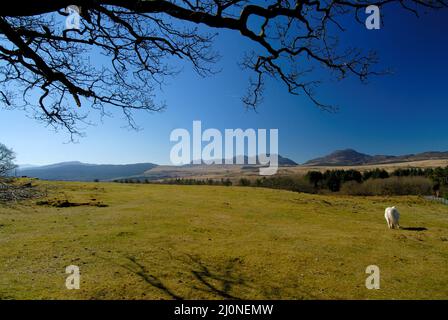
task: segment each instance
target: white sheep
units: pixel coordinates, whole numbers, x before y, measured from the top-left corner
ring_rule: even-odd
[[[391,229],[395,228],[399,229],[400,228],[399,223],[400,214],[399,213],[395,206],[391,207],[389,207],[385,209],[385,218],[387,222],[389,228]]]

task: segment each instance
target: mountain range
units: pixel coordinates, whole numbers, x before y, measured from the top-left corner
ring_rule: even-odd
[[[405,162],[428,160],[433,160],[448,159],[448,152],[441,152],[435,151],[397,156],[385,155],[370,155],[358,152],[352,149],[345,149],[343,150],[338,150],[328,155],[310,160],[304,163],[305,166],[344,166],[367,165],[383,164]]]
[[[200,167],[208,168],[209,166],[202,164],[189,164],[182,166],[163,166],[163,174],[159,173],[162,171],[154,172],[150,170],[160,166],[150,163],[127,164],[121,165],[99,164],[89,164],[76,161],[71,162],[65,162],[42,166],[24,165],[19,166],[13,175],[20,176],[34,177],[45,180],[80,181],[92,181],[96,180],[103,181],[109,181],[118,179],[133,178],[146,179],[154,180],[159,178],[170,177],[180,168],[186,171]],[[297,163],[278,154],[278,162],[280,166],[295,166]],[[244,155],[244,165],[249,166],[248,157]],[[234,156],[233,163],[236,163],[236,159]]]
[[[144,163],[117,165],[107,164],[89,164],[76,161],[42,166],[24,165],[18,167],[14,173],[17,176],[22,176],[35,177],[40,179],[49,180],[82,181],[92,181],[96,180],[105,181],[109,181],[117,179],[134,178],[154,180],[165,178],[180,177],[187,177],[195,174],[200,171],[205,172],[212,172],[218,176],[229,170],[229,166],[224,164],[220,165],[190,164],[182,166],[161,166],[151,163]],[[301,166],[345,166],[370,165],[429,160],[433,160],[448,159],[448,152],[428,152],[398,156],[384,155],[370,155],[358,152],[352,149],[345,149],[343,150],[338,150],[328,155],[307,161]],[[279,155],[278,159],[280,167],[295,166],[299,165],[291,159]],[[242,170],[252,170],[259,165],[248,165],[249,158],[244,156],[244,165],[235,165]],[[233,157],[233,163],[237,162]]]
[[[16,172],[16,176],[22,176],[35,177],[40,179],[51,180],[79,181],[110,180],[132,176],[140,174],[157,166],[156,164],[148,163],[129,164],[121,165],[99,164],[88,164],[76,161],[71,162],[66,162],[43,166],[19,166]]]
[[[299,164],[288,158],[278,155],[278,158],[277,158],[279,166],[295,166]],[[243,157],[243,161],[242,161],[244,165],[251,165],[248,163],[256,163],[253,165],[260,165],[260,162],[257,156],[247,157],[249,156],[244,155]],[[204,161],[200,161],[202,162],[199,164],[193,164],[193,162],[184,166],[196,166],[205,165]],[[237,157],[233,157],[231,160],[232,163],[235,164],[237,163]],[[226,159],[222,159],[220,163],[225,164]]]

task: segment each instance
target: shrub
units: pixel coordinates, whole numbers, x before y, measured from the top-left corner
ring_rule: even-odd
[[[225,186],[232,186],[232,181],[228,178],[226,179],[221,179],[221,184]]]
[[[369,195],[373,195],[369,193],[368,193],[364,183],[360,183],[355,181],[351,181],[344,183],[341,188],[340,193],[350,195],[360,195],[364,196]]]
[[[363,174],[363,179],[364,181],[370,179],[382,179],[389,178],[389,174],[386,170],[377,168],[373,170],[371,170],[365,171]]]
[[[315,189],[308,179],[304,177],[300,176],[295,177],[289,176],[279,176],[275,177],[270,177],[268,178],[264,177],[261,179],[257,179],[254,186],[261,187],[277,189],[281,189],[298,192],[313,193],[315,192]]]
[[[440,189],[440,196],[448,200],[448,186],[442,186]]]
[[[323,174],[319,171],[309,171],[306,175],[306,177],[310,183],[314,185],[314,188],[318,188],[320,184],[323,180],[324,179]]]
[[[370,179],[361,184],[353,181],[342,184],[341,193],[351,195],[362,195],[366,196],[373,195],[428,195],[432,194],[433,185],[430,179],[424,177],[408,176],[402,177],[392,177],[384,179]]]
[[[251,185],[251,181],[249,179],[245,178],[241,178],[239,181],[239,185],[242,186],[249,186]]]

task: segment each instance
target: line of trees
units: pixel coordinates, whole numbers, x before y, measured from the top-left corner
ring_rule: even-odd
[[[425,195],[432,194],[448,198],[448,167],[444,168],[402,168],[389,172],[383,169],[378,168],[362,172],[353,169],[345,170],[310,171],[304,176],[285,176],[265,177],[254,180],[243,178],[239,180],[239,186],[246,186],[263,187],[310,193],[333,192],[356,195]]]
[[[138,178],[117,180],[115,182],[128,183],[157,183],[181,185],[213,185],[230,186],[235,185],[249,187],[260,187],[293,191],[297,192],[314,193],[337,192],[354,195],[424,195],[433,194],[448,198],[448,166],[445,168],[429,168],[425,169],[417,168],[400,168],[390,172],[378,168],[362,172],[353,169],[343,170],[310,171],[304,176],[280,176],[264,177],[255,179],[241,178],[238,180],[230,180],[229,178],[215,179],[208,178],[204,179],[182,178],[168,179],[161,181],[148,181],[148,179],[143,180]]]
[[[386,170],[377,168],[373,170],[364,171],[363,173],[353,169],[347,170],[328,170],[324,172],[316,171],[311,171],[306,174],[306,177],[311,184],[317,189],[327,189],[333,192],[340,191],[341,186],[345,183],[350,181],[354,181],[358,183],[362,183],[370,179],[386,179],[392,177],[424,177],[432,180],[434,187],[434,192],[448,186],[448,166],[445,168],[428,168],[424,169],[420,168],[399,168],[390,173]]]
[[[186,185],[213,185],[232,186],[233,182],[227,178],[225,179],[223,178],[219,180],[209,179],[211,178],[204,179],[182,178],[169,179],[161,181],[151,181],[147,179],[131,178],[121,179],[114,180],[114,182],[121,183],[135,183],[140,184],[138,183],[153,184],[163,184]]]

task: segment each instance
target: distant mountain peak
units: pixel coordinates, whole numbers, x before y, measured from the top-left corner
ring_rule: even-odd
[[[69,161],[71,162],[66,162],[37,167],[19,168],[16,173],[21,176],[26,176],[49,180],[87,181],[100,180],[110,180],[138,175],[142,175],[146,171],[158,165],[150,163],[140,163],[119,165],[103,164],[88,164],[77,161]]]
[[[65,162],[56,163],[48,165],[46,166],[58,166],[75,165],[86,165],[86,164],[79,161],[63,161]]]
[[[281,166],[294,166],[298,164],[294,161],[288,158],[282,156],[278,154],[278,164]],[[256,163],[258,166],[260,163],[258,157],[262,155],[260,155],[252,157],[248,157],[247,155],[243,155],[243,165],[250,165],[250,162]],[[201,159],[201,164],[193,164],[193,161],[186,165],[186,166],[203,165],[206,163],[202,160]],[[231,160],[232,164],[238,164],[237,161],[237,156],[234,156]],[[226,164],[226,159],[221,159],[222,164]],[[270,156],[270,153],[265,156]]]
[[[337,150],[328,155],[307,161],[304,165],[309,166],[344,166],[367,165],[382,164],[402,162],[418,161],[427,160],[448,159],[448,152],[433,151],[414,154],[410,154],[398,156],[388,155],[370,155],[359,152],[353,149],[347,148],[349,149]]]
[[[326,165],[358,165],[367,163],[371,160],[372,156],[359,152],[353,149],[345,149],[341,150],[337,150],[328,155],[319,158],[313,159],[305,163],[305,165],[319,165],[321,166]]]
[[[363,154],[353,149],[349,148],[345,149],[343,149],[334,151],[333,154]]]

